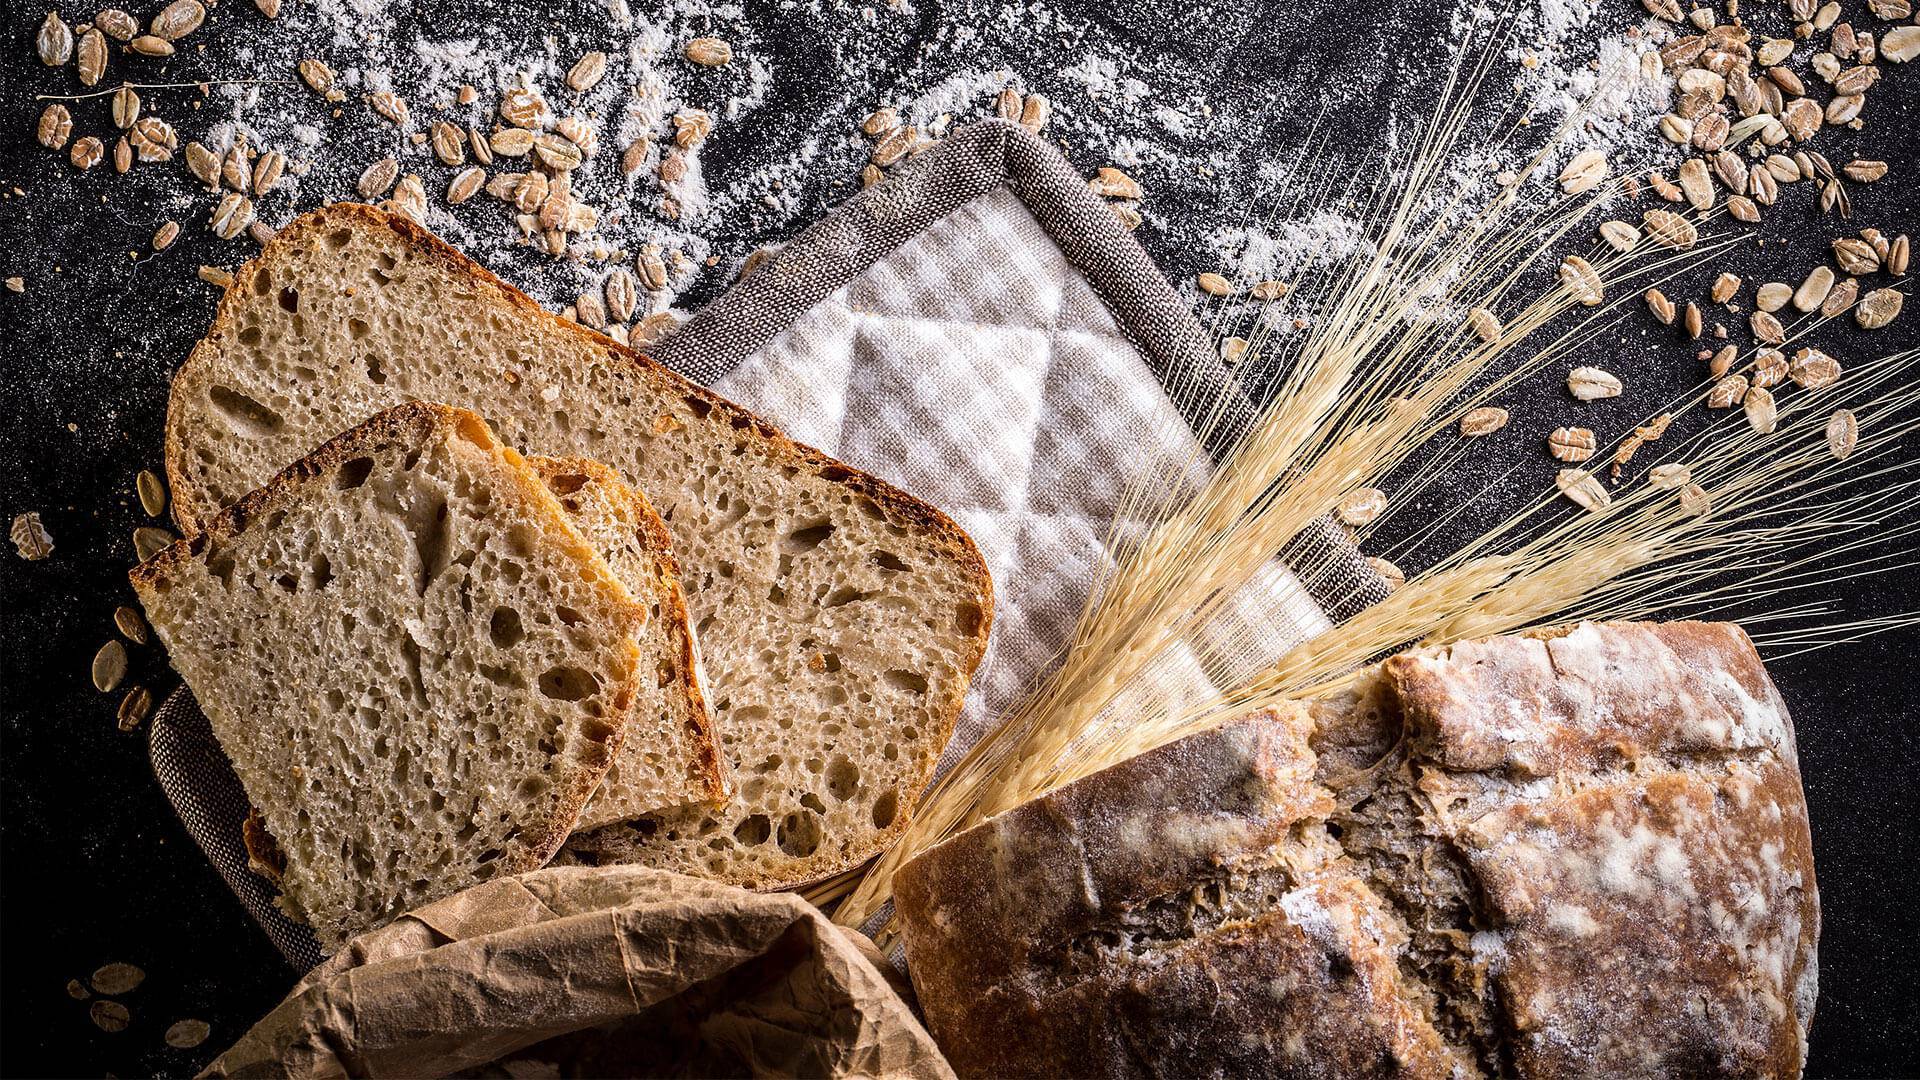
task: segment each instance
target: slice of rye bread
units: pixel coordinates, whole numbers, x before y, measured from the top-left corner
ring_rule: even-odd
[[[641,670],[653,676],[642,680],[629,730],[636,737],[642,725],[651,725],[658,738],[628,737],[580,817],[575,831],[628,820],[663,807],[690,803],[723,804],[731,790],[705,697],[700,660],[666,527],[642,492],[626,484],[608,467],[591,459],[535,457],[528,462],[559,501],[576,529],[605,559],[618,578],[648,610],[649,624],[637,640],[642,652]]]
[[[454,402],[480,411],[508,442],[531,453],[595,458],[646,492],[669,526],[702,653],[715,720],[740,790],[724,811],[678,810],[598,830],[569,846],[581,861],[633,861],[759,888],[798,886],[859,865],[898,836],[946,741],[989,634],[993,596],[986,568],[971,540],[940,512],[881,481],[789,440],[762,420],[603,336],[557,318],[409,220],[355,204],[338,204],[296,219],[235,277],[213,327],[174,379],[167,426],[167,459],[177,518],[188,530],[332,433],[410,396]]]
[[[561,505],[517,453],[499,443],[475,413],[412,402],[386,411],[324,445],[129,574],[149,619],[197,697],[276,850],[283,908],[312,927],[324,950],[336,951],[350,936],[478,881],[539,867],[555,852],[622,745],[633,701],[647,679],[636,638],[648,615],[567,519]]]

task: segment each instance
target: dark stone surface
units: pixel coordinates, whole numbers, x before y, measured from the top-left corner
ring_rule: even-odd
[[[131,494],[135,472],[156,465],[168,375],[206,325],[216,292],[191,276],[196,263],[237,263],[246,242],[216,242],[203,230],[204,206],[181,210],[179,162],[115,178],[105,166],[84,177],[32,142],[36,92],[71,92],[71,80],[31,61],[31,35],[45,8],[10,4],[0,42],[0,189],[26,192],[0,199],[0,276],[27,275],[28,294],[0,293],[0,518],[38,508],[58,543],[54,557],[38,564],[0,556],[0,687],[0,1072],[17,1076],[190,1073],[283,995],[293,977],[186,837],[148,771],[143,737],[114,730],[113,705],[88,683],[88,658],[112,634],[112,607],[129,601],[130,530],[145,520]],[[1185,139],[1157,135],[1180,156],[1218,158],[1209,174],[1157,165],[1134,170],[1150,187],[1144,241],[1176,278],[1213,267],[1193,237],[1262,210],[1257,169],[1316,129],[1328,150],[1365,157],[1393,114],[1416,115],[1428,105],[1414,72],[1441,63],[1427,15],[1389,5],[1208,0],[1197,5],[1072,0],[1057,24],[1027,25],[988,5],[928,3],[855,33],[853,12],[755,5],[738,40],[777,58],[766,103],[718,131],[706,167],[716,187],[751,174],[817,136],[825,147],[790,206],[707,229],[727,259],[788,235],[850,191],[863,144],[845,135],[872,104],[915,94],[957,70],[1010,66],[1069,106],[1055,125],[1076,163],[1088,170],[1108,162],[1058,71],[1090,44],[1123,52],[1157,90],[1206,94],[1225,120]],[[1920,747],[1909,717],[1915,634],[1903,632],[1772,664],[1799,726],[1823,897],[1822,993],[1811,1074],[1888,1075],[1920,1071],[1911,1022],[1917,1011],[1915,777]],[[1626,377],[1629,397],[1576,408],[1558,384],[1564,364],[1503,397],[1516,424],[1461,463],[1402,520],[1427,518],[1470,498],[1470,510],[1435,533],[1407,536],[1406,566],[1417,567],[1504,517],[1552,476],[1539,439],[1577,414],[1608,436],[1699,377],[1688,350],[1631,309],[1582,355]],[[1894,180],[1854,188],[1855,224],[1912,232],[1920,199],[1906,178],[1920,165],[1920,72],[1895,70],[1875,96],[1869,129],[1823,144],[1838,163],[1856,154],[1895,162]],[[1804,187],[1768,219],[1768,241],[1729,253],[1748,280],[1797,280],[1836,232],[1809,212]],[[125,998],[135,1019],[124,1034],[101,1034],[62,986],[115,959],[145,967],[148,982]],[[1920,608],[1911,571],[1825,587],[1833,621]],[[1916,344],[1913,310],[1881,335],[1824,331],[1821,343],[1851,363]],[[404,17],[501,23],[512,6],[490,3],[413,9]],[[166,1050],[160,1034],[184,1016],[211,1021],[213,1038],[197,1052]],[[207,55],[189,51],[162,69],[170,81],[218,74],[216,20]],[[183,239],[165,255],[128,259],[166,216],[182,217]],[[174,684],[157,649],[135,649],[131,679],[162,691]],[[216,14],[247,42],[264,36],[246,4],[230,0]],[[530,35],[567,30],[579,12],[555,1],[549,20],[507,20]],[[345,194],[347,173],[302,188],[302,207]],[[502,273],[536,289],[549,280],[536,262],[510,259]],[[877,56],[887,77],[846,86],[849,65],[870,71]],[[1712,274],[1700,271],[1669,293],[1700,296]],[[1115,134],[1146,132],[1144,119],[1102,121]],[[100,130],[104,100],[93,100],[81,131]],[[951,41],[960,26],[980,31],[962,48]],[[1374,79],[1325,78],[1327,72],[1358,70]],[[192,92],[174,92],[172,110],[184,113]],[[1504,486],[1480,490],[1515,466]]]

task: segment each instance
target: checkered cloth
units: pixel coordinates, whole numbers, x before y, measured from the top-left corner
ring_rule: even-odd
[[[1203,388],[1207,409],[1235,387],[1204,332],[1110,212],[1060,156],[1017,125],[994,122],[968,129],[804,235],[659,349],[657,356],[767,417],[798,439],[901,486],[946,511],[976,540],[995,580],[996,610],[991,644],[941,768],[958,760],[1034,683],[1066,644],[1114,537],[1134,537],[1147,522],[1118,517],[1126,490],[1147,484],[1164,500],[1204,480],[1212,461],[1163,385],[1174,375]],[[1234,684],[1329,625],[1329,617],[1379,598],[1380,583],[1337,530],[1321,525],[1231,600],[1216,620],[1128,687],[1125,701],[1201,699],[1217,690],[1202,665]]]
[[[1224,410],[1223,440],[1252,414],[1208,337],[1136,242],[1058,153],[1018,126],[993,121],[962,131],[814,226],[653,351],[659,359],[776,422],[795,438],[891,481],[944,510],[975,538],[993,575],[997,606],[991,644],[941,768],[961,757],[1062,652],[1115,536],[1136,535],[1146,522],[1122,517],[1123,493],[1143,485],[1165,500],[1205,479],[1213,458],[1195,433],[1198,422],[1162,389],[1176,378],[1206,410]],[[1385,587],[1338,529],[1318,522],[1226,603],[1216,618],[1123,690],[1114,722],[1139,703],[1205,697],[1215,689],[1203,670],[1236,682],[1336,620],[1385,596]],[[289,960],[304,971],[320,956],[310,934],[271,906],[272,888],[248,871],[239,833],[246,799],[190,695],[181,690],[155,715],[150,743],[155,772],[192,835]]]

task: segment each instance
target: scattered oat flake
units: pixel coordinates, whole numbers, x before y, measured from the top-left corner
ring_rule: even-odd
[[[1611,497],[1599,480],[1581,469],[1562,469],[1556,475],[1556,485],[1564,497],[1589,511],[1597,512],[1611,505]]]
[[[210,1036],[210,1026],[207,1022],[196,1019],[184,1019],[176,1022],[168,1027],[164,1037],[168,1046],[178,1049],[191,1049],[202,1044]]]
[[[1379,518],[1387,508],[1387,498],[1381,490],[1369,487],[1363,487],[1351,493],[1340,501],[1336,508],[1336,512],[1341,521],[1350,526],[1360,527],[1370,524]]]
[[[1691,482],[1691,471],[1687,465],[1678,463],[1668,463],[1655,466],[1649,472],[1649,483],[1657,489],[1668,490],[1680,488]]]
[[[1590,401],[1619,396],[1623,391],[1623,382],[1616,376],[1598,367],[1582,366],[1573,369],[1568,375],[1567,387],[1574,397],[1582,401]]]
[[[1856,416],[1851,410],[1839,409],[1831,415],[1826,425],[1824,433],[1827,446],[1834,457],[1839,460],[1845,460],[1855,451],[1858,439],[1858,424]]]
[[[47,558],[54,549],[53,539],[45,527],[38,512],[30,511],[16,515],[11,522],[10,536],[20,557],[28,561],[37,561]]]
[[[130,1025],[131,1015],[127,1007],[117,1002],[106,1000],[95,1000],[90,1007],[89,1014],[92,1022],[103,1031],[113,1033],[124,1031]]]
[[[1370,556],[1366,558],[1370,566],[1384,581],[1390,590],[1394,590],[1404,586],[1406,579],[1405,573],[1400,567],[1388,560],[1375,556]]]
[[[1461,417],[1460,424],[1460,432],[1463,437],[1475,438],[1489,435],[1502,429],[1509,421],[1508,409],[1492,406],[1483,406],[1472,410]]]
[[[95,971],[89,981],[96,992],[111,996],[123,995],[137,988],[145,979],[145,972],[135,965],[122,962],[105,964]]]

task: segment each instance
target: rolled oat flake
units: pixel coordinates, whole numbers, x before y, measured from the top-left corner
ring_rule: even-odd
[[[90,982],[95,991],[104,995],[115,996],[126,994],[137,988],[145,979],[145,972],[136,965],[123,962],[115,962],[101,966],[91,975]]]

